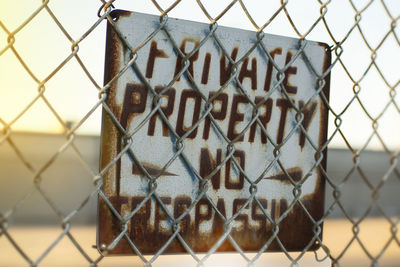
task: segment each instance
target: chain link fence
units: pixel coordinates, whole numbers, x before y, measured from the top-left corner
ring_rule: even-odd
[[[207,266],[213,255],[227,242],[240,257],[242,266],[254,266],[267,263],[261,260],[265,252],[280,250],[284,258],[279,265],[299,266],[306,255],[314,254],[313,264],[322,266],[328,260],[334,266],[346,265],[344,260],[356,246],[366,260],[363,264],[374,266],[389,266],[385,258],[389,250],[397,253],[394,266],[399,263],[400,239],[397,229],[399,221],[399,209],[388,209],[387,202],[397,207],[399,198],[391,193],[390,200],[382,202],[391,186],[398,186],[400,175],[397,164],[400,143],[397,137],[400,121],[397,90],[400,79],[396,67],[400,44],[397,23],[400,12],[399,5],[391,1],[275,1],[271,3],[241,0],[213,3],[205,1],[150,1],[138,4],[120,1],[91,1],[94,8],[86,10],[80,3],[66,5],[61,11],[52,0],[39,3],[17,24],[0,17],[0,61],[12,58],[18,62],[19,66],[1,69],[0,94],[5,106],[9,100],[11,84],[26,76],[30,79],[31,87],[23,89],[16,99],[25,98],[18,103],[11,103],[12,114],[0,115],[1,130],[0,147],[24,173],[22,178],[6,171],[8,166],[2,165],[2,191],[4,195],[16,178],[24,180],[24,188],[13,188],[15,196],[12,201],[4,198],[0,215],[0,242],[15,250],[22,265],[39,266],[46,265],[45,259],[50,255],[59,253],[65,239],[70,240],[86,266],[95,266],[118,259],[106,257],[107,253],[123,243],[127,250],[136,255],[132,263],[147,266],[156,265],[171,246],[179,244],[190,257],[191,266]],[[290,86],[285,78],[298,57],[308,57],[304,44],[309,40],[325,42],[332,56],[331,65],[318,73],[310,60],[307,64],[313,75],[316,90],[301,106],[291,101]],[[19,213],[36,198],[45,203],[44,208],[51,211],[60,231],[49,244],[36,244],[39,254],[34,256],[14,230]],[[133,71],[147,94],[151,95],[154,103],[150,112],[133,127],[128,128],[120,113],[110,101],[110,92],[128,71]],[[130,157],[150,189],[142,200],[123,213],[107,192],[107,180],[118,168],[123,157]],[[158,31],[165,34],[181,64],[161,90],[148,81],[149,74],[139,59],[140,50],[151,43]],[[183,162],[196,182],[196,196],[180,215],[172,211],[156,189],[160,186],[159,178],[173,162],[178,160]],[[201,92],[201,86],[194,76],[190,65],[208,39],[216,43],[230,69],[227,79],[211,98]],[[40,103],[61,128],[60,133],[65,138],[62,143],[48,142],[52,137],[48,137],[43,145],[52,151],[51,155],[39,161],[26,153],[27,144],[22,141],[18,132],[25,121],[40,126],[42,118],[28,116]],[[143,252],[140,244],[129,232],[131,220],[145,208],[149,200],[158,205],[164,220],[168,220],[170,230],[167,237],[150,256]],[[250,191],[248,198],[231,216],[226,216],[212,198],[210,189],[212,177],[227,163],[242,177]],[[152,171],[140,160],[142,151],[135,150],[132,143],[142,126],[152,124],[156,119],[171,138],[172,154],[158,171]],[[185,149],[191,134],[207,121],[223,141],[225,157],[208,172],[201,172],[191,161]],[[109,212],[119,227],[110,242],[100,244],[101,253],[86,245],[74,231],[80,227],[75,221],[87,209],[91,209],[98,198],[103,212]],[[196,95],[202,109],[190,127],[177,129],[169,119],[161,100],[180,79],[186,79]],[[220,217],[222,231],[203,253],[198,253],[182,232],[182,223],[187,215],[201,205],[206,205]],[[233,84],[251,110],[250,120],[237,135],[219,128],[218,113],[212,107]],[[282,213],[276,216],[257,199],[257,188],[270,168],[279,168],[293,188],[293,196]],[[118,150],[107,160],[103,160],[99,168],[86,157],[85,139],[80,136],[90,121],[94,120],[96,135],[100,135],[100,111],[118,138]],[[246,83],[240,73],[240,66],[249,64],[249,56],[253,50],[260,50],[271,64],[276,76],[270,91],[256,101],[248,95],[250,83]],[[235,221],[252,205],[258,206],[263,220],[271,226],[263,244],[253,253],[246,252],[232,230]],[[270,163],[262,167],[261,175],[253,177],[245,171],[235,152],[241,139],[253,131],[253,126],[271,147]],[[128,41],[126,29],[119,27],[113,12],[117,8],[154,13],[160,17],[155,31],[134,45]],[[280,238],[279,230],[293,209],[300,210],[312,225],[312,236],[298,252],[291,252]],[[207,22],[210,31],[189,52],[182,48],[169,31],[169,17],[179,17],[181,13],[183,18]],[[273,94],[277,94],[288,102],[288,119],[293,126],[278,140],[271,134],[260,112]],[[280,155],[299,134],[304,134],[304,140],[315,157],[310,170],[305,171],[297,178],[288,172]],[[95,65],[104,63],[104,44],[106,24],[125,49],[126,59],[119,69],[105,78],[104,86]],[[218,37],[219,25],[240,27],[235,20],[248,23],[244,27],[254,31],[251,48],[240,56],[234,55]],[[303,185],[314,172],[319,172],[325,184],[325,209],[320,217],[310,212],[301,195]],[[309,136],[304,119],[316,98],[329,115],[328,138],[318,144]],[[17,43],[41,17],[47,17],[39,22],[51,24],[63,37],[64,47],[53,48],[46,39],[52,32],[35,32],[31,40],[45,40],[39,51],[27,50]],[[277,62],[272,51],[263,44],[266,32],[298,38],[298,51],[283,64]],[[76,196],[72,188],[64,188],[65,179],[75,179],[59,173],[58,164],[65,154],[73,155],[74,161],[68,168],[82,168],[86,177],[77,177],[75,186],[92,183],[89,191]],[[327,172],[323,162],[334,148],[340,147],[345,153],[349,169],[342,168],[340,175],[335,170]],[[386,234],[381,243],[368,242],[362,235],[370,219],[380,219],[379,230],[371,227],[369,231]],[[349,210],[344,195],[355,195],[368,194],[368,202],[359,204],[356,211]],[[351,236],[340,241],[334,239],[342,234],[331,220],[340,216]],[[60,60],[45,56],[39,66],[29,63],[30,54],[51,55],[56,48]],[[386,164],[384,173],[371,173],[368,163],[383,160]],[[73,121],[67,119],[64,100],[81,115]],[[355,192],[348,192],[349,185],[356,175],[360,178],[361,187]],[[68,91],[69,87],[90,88],[90,99],[81,99],[86,93]],[[6,12],[17,14],[15,8],[7,1],[1,4]],[[91,25],[80,22],[82,16],[91,17]],[[367,159],[371,149],[384,151]],[[330,97],[325,89],[330,75]],[[325,236],[326,231],[333,233],[331,240]],[[69,205],[61,205],[60,198],[68,201]],[[52,179],[56,190],[48,189]],[[308,252],[316,244],[319,250]],[[93,50],[94,57],[85,56]],[[179,262],[179,256],[175,256],[174,261]],[[98,141],[94,146],[100,148]]]

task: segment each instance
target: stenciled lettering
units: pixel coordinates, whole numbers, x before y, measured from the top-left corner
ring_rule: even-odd
[[[156,200],[148,199],[145,202],[145,196],[124,197],[122,196],[111,196],[109,199],[118,213],[125,214],[135,209],[140,205],[140,209],[132,216],[128,223],[128,234],[132,240],[142,240],[152,234],[170,235],[172,233],[173,225],[171,220],[167,214],[167,211],[175,218],[180,226],[180,234],[185,235],[189,234],[200,235],[207,233],[222,233],[224,221],[228,218],[235,215],[233,230],[238,231],[251,229],[255,231],[267,231],[271,224],[267,218],[267,214],[274,222],[287,210],[289,205],[287,199],[273,199],[269,200],[262,198],[254,199],[248,203],[248,198],[236,198],[228,200],[232,203],[231,210],[227,210],[227,199],[222,198],[218,198],[215,204],[218,214],[213,208],[210,202],[207,198],[201,198],[192,210],[187,210],[194,201],[190,196],[183,195],[179,195],[174,198],[167,196],[160,196],[159,198],[163,206]],[[112,223],[115,232],[122,232],[118,227],[120,224],[118,218],[114,217]]]

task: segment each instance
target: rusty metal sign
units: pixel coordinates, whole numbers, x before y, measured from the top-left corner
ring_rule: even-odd
[[[324,203],[324,182],[321,171],[326,165],[326,151],[317,153],[326,141],[328,111],[320,94],[329,95],[329,76],[319,79],[327,70],[331,61],[329,49],[325,44],[266,34],[258,45],[256,32],[223,27],[215,28],[205,24],[169,18],[161,22],[158,16],[122,11],[113,11],[114,26],[108,25],[105,70],[105,82],[114,81],[109,89],[106,102],[113,115],[103,112],[101,169],[111,166],[104,175],[103,191],[109,202],[99,197],[98,247],[103,248],[114,244],[107,254],[135,254],[135,248],[143,254],[154,254],[163,249],[163,253],[186,253],[188,245],[193,252],[207,252],[219,242],[218,251],[235,251],[237,244],[243,251],[258,251],[266,245],[269,251],[281,251],[281,244],[289,251],[317,248],[315,221],[322,219]],[[134,57],[134,63],[125,69]],[[135,50],[133,55],[128,47]]]

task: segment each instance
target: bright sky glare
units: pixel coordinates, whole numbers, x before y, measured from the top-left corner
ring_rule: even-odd
[[[27,72],[10,49],[0,56],[0,119],[11,124],[12,131],[62,132],[62,126],[47,104],[40,98],[20,117],[21,112],[38,96],[39,87],[35,77],[39,82],[51,77],[45,84],[44,95],[52,107],[63,120],[76,124],[85,116],[98,101],[97,89],[85,74],[74,57],[52,76],[52,72],[70,55],[72,44],[54,22],[46,10],[42,9],[36,17],[16,34],[14,47],[31,71],[34,77]],[[377,131],[387,146],[394,150],[400,147],[400,113],[390,101],[390,86],[398,90],[399,74],[397,65],[400,61],[399,44],[391,33],[376,52],[376,63],[387,81],[388,85],[384,82],[375,67],[367,68],[371,62],[371,53],[356,28],[343,44],[342,62],[356,82],[368,71],[365,77],[359,84],[360,88],[359,98],[373,119],[379,116]],[[73,40],[78,40],[98,19],[97,12],[102,2],[73,0],[65,1],[49,1],[49,7]],[[78,55],[97,84],[101,87],[103,83],[106,21],[102,21],[79,45]],[[343,114],[341,128],[345,137],[353,147],[363,147],[373,132],[372,123],[356,99]],[[380,1],[375,1],[362,15],[360,25],[367,40],[372,48],[376,48],[390,29],[391,19],[386,13]],[[41,5],[42,1],[23,0],[13,1],[0,0],[0,21],[10,32],[14,31]],[[330,2],[325,18],[334,37],[339,41],[343,39],[354,23],[355,12],[347,0],[339,0]],[[344,69],[338,62],[331,72],[330,104],[335,113],[340,114],[354,96],[353,83],[346,74]],[[289,1],[287,9],[295,25],[302,34],[320,17],[320,4],[315,0]],[[280,1],[262,1],[249,0],[243,1],[258,25],[264,24],[280,6]],[[180,2],[177,6],[168,16],[207,23],[208,19],[194,0]],[[255,30],[238,2],[219,20],[219,25],[251,30]],[[151,1],[116,0],[116,8],[152,14],[160,14]],[[298,37],[282,11],[264,31],[269,33],[293,37]],[[101,108],[99,107],[82,125],[77,132],[83,134],[100,134],[101,124]],[[314,30],[308,35],[307,39],[334,44],[321,20]],[[212,17],[218,15],[231,1],[201,1]],[[395,18],[400,14],[400,1],[385,1]],[[0,27],[0,51],[7,46],[7,33]],[[375,135],[371,140],[367,148],[372,149],[383,149],[382,145]],[[331,144],[336,147],[342,147],[346,145],[342,137],[337,133]],[[335,130],[334,117],[329,117],[329,135]],[[368,1],[363,0],[355,2],[357,9],[363,7]],[[174,1],[159,0],[160,5],[165,8]],[[396,27],[395,31],[400,37],[400,28]],[[378,115],[389,104],[382,116]],[[395,101],[399,101],[399,96],[394,96]]]

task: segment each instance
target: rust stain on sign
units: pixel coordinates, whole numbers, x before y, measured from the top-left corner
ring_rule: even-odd
[[[109,254],[134,254],[127,240],[127,236],[143,254],[154,254],[166,243],[170,242],[164,253],[186,253],[185,249],[178,238],[169,239],[178,229],[180,237],[196,252],[206,252],[221,238],[226,230],[231,227],[230,235],[244,251],[259,251],[273,235],[273,224],[283,215],[287,216],[279,222],[279,239],[288,251],[302,250],[310,244],[309,249],[316,249],[313,220],[318,221],[323,216],[324,196],[324,181],[321,170],[326,165],[326,150],[321,154],[316,153],[314,146],[321,148],[326,141],[328,111],[318,92],[318,76],[328,70],[331,61],[329,48],[324,44],[307,41],[303,53],[299,53],[299,40],[280,36],[266,35],[262,41],[279,68],[292,63],[284,70],[280,86],[277,76],[277,71],[260,44],[251,53],[246,54],[257,41],[256,33],[219,26],[215,33],[233,62],[242,59],[238,65],[228,60],[213,37],[202,43],[209,32],[209,25],[169,18],[165,26],[170,36],[163,29],[137,51],[136,68],[131,67],[112,83],[108,91],[107,104],[115,117],[127,132],[133,132],[129,153],[124,153],[105,174],[102,189],[116,211],[126,219],[132,210],[139,209],[127,222],[126,234]],[[131,47],[137,47],[160,26],[159,17],[124,11],[114,11],[115,24]],[[107,35],[105,83],[113,79],[130,59],[130,55],[112,27],[108,24]],[[122,135],[109,115],[103,111],[101,168],[105,167],[116,158],[126,145]],[[99,198],[98,247],[105,247],[122,233],[121,223],[104,201]],[[302,205],[294,201],[294,184],[302,183],[300,198]],[[226,239],[216,251],[236,251],[231,243]],[[184,55],[191,55],[186,63],[173,46],[170,37],[174,38],[176,44]],[[274,146],[280,144],[279,157],[282,167],[275,163]],[[279,243],[275,240],[268,246],[268,251],[281,251]],[[296,109],[302,110],[301,131],[296,123]],[[329,75],[327,75],[322,93],[329,97]],[[187,69],[171,86],[166,87],[183,68]],[[258,120],[251,125],[258,108]],[[323,156],[319,168],[313,165]],[[178,140],[184,135],[183,149]],[[228,141],[234,139],[234,151]],[[232,218],[229,228],[224,222]],[[211,103],[210,116],[205,115],[208,109]],[[201,181],[206,178],[207,189]],[[230,79],[234,72],[238,79]],[[239,81],[242,85],[243,91],[238,86]],[[201,43],[202,47],[193,51]],[[149,177],[156,180],[151,183]]]

